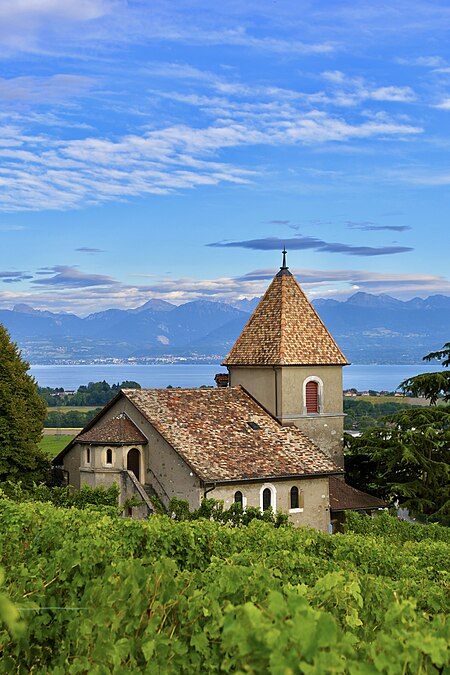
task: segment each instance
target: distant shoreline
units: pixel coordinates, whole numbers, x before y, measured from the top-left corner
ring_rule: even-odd
[[[146,388],[163,388],[168,386],[188,388],[204,385],[214,385],[215,374],[227,371],[216,361],[211,363],[187,362],[147,364],[139,363],[106,363],[36,364],[31,367],[30,371],[41,387],[62,387],[66,389],[76,389],[81,385],[86,385],[90,382],[107,381],[110,385],[126,381],[134,381]],[[425,364],[353,364],[343,369],[343,389],[355,388],[362,391],[370,389],[376,391],[395,391],[403,380],[423,372],[429,372],[440,369],[440,364]]]

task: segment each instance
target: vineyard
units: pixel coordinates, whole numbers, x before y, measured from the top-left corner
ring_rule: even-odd
[[[152,517],[148,522],[117,518],[111,507],[87,510],[57,508],[49,503],[17,503],[5,498],[0,500],[0,565],[5,574],[0,593],[0,673],[106,674],[113,673],[270,673],[275,675],[341,673],[353,675],[390,674],[449,673],[450,626],[447,618],[450,547],[450,530],[433,525],[422,526],[399,522],[385,514],[374,521],[351,514],[346,534],[330,536],[310,529],[278,528],[256,519],[247,526],[232,527],[205,520],[176,522],[165,516]]]

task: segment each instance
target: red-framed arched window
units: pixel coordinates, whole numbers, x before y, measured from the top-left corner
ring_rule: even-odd
[[[319,387],[318,382],[312,380],[306,383],[306,409],[307,413],[319,413]]]

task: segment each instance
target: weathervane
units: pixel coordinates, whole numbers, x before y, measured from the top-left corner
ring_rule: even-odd
[[[280,270],[284,270],[288,269],[287,265],[286,264],[286,256],[287,250],[286,252],[285,245],[282,252],[283,256],[282,267],[280,267]]]

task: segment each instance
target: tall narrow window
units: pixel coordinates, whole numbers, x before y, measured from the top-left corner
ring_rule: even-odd
[[[262,501],[263,511],[264,511],[270,508],[272,504],[271,503],[271,491],[268,487],[263,490]]]
[[[318,392],[318,383],[313,380],[306,383],[306,409],[307,413],[318,413],[319,409]]]
[[[108,448],[107,447],[106,454],[106,464],[108,465],[112,465],[112,449]]]
[[[234,495],[234,502],[240,504],[242,507],[243,505],[243,493],[240,491],[236,491]]]
[[[91,460],[91,452],[90,447],[87,447],[86,450],[86,464],[90,464]]]
[[[297,486],[293,486],[290,491],[290,509],[298,509],[299,507],[299,491]]]

